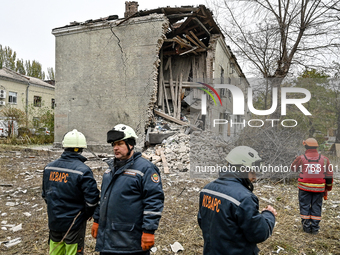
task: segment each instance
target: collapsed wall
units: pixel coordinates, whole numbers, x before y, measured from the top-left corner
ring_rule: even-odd
[[[55,120],[55,139],[56,145],[60,144],[65,133],[76,128],[86,136],[89,146],[98,151],[107,151],[106,132],[111,129],[117,124],[122,123],[129,125],[137,131],[139,145],[143,145],[145,134],[145,126],[150,122],[153,106],[156,101],[157,93],[157,82],[159,59],[159,51],[163,43],[168,26],[168,21],[163,14],[152,14],[147,16],[127,20],[123,23],[117,20],[113,21],[108,19],[104,20],[88,21],[84,23],[73,23],[69,26],[54,29],[53,33],[56,38],[56,97]]]

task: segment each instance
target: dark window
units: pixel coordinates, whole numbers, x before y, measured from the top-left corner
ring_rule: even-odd
[[[221,84],[224,84],[224,70],[221,66],[221,70],[220,81]]]
[[[41,97],[39,96],[34,96],[34,106],[37,107],[41,107]]]
[[[9,95],[8,102],[12,104],[17,104],[17,92],[9,92]]]
[[[51,108],[54,109],[55,107],[55,99],[52,98],[51,101]]]

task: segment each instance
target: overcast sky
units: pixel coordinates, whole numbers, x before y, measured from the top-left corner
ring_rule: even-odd
[[[41,63],[43,69],[47,76],[47,67],[53,67],[55,71],[55,38],[50,31],[55,28],[64,26],[74,21],[83,22],[90,19],[95,19],[112,15],[118,15],[120,19],[124,17],[125,5],[125,0],[60,0],[56,1],[36,0],[31,0],[27,1],[21,0],[5,0],[1,1],[0,30],[0,43],[3,47],[8,46],[17,52],[17,58],[25,60],[35,60]],[[160,7],[170,6],[171,7],[189,5],[196,6],[200,4],[206,4],[205,0],[139,0],[139,10],[154,9]]]

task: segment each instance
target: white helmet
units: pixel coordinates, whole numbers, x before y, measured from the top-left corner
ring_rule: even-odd
[[[261,165],[262,160],[258,154],[258,152],[250,147],[246,146],[238,146],[231,150],[227,156],[226,159],[229,163],[229,164],[237,166],[238,165],[242,165],[246,167],[259,166]]]
[[[85,136],[80,132],[75,129],[65,134],[62,143],[62,147],[65,148],[87,148],[87,145]]]
[[[112,143],[116,141],[125,140],[131,138],[135,140],[138,138],[135,132],[131,127],[124,124],[118,124],[111,130],[107,132],[107,141],[108,143]]]

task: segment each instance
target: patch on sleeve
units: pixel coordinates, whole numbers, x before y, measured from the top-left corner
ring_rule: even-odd
[[[155,173],[151,175],[151,179],[153,182],[158,183],[160,180],[159,175],[156,173]]]

